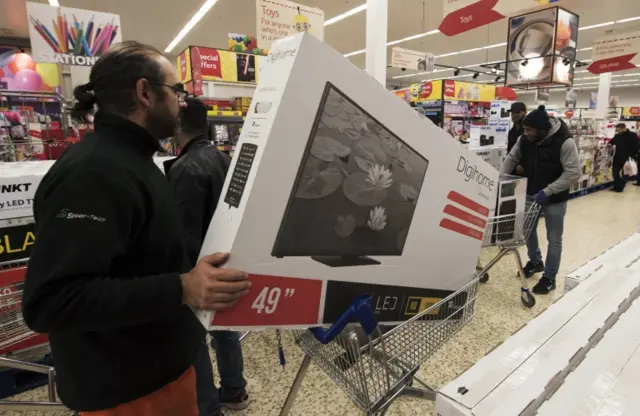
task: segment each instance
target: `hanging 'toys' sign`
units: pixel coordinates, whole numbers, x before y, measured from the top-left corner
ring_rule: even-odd
[[[542,5],[556,3],[561,0],[444,0],[444,14],[445,16],[438,29],[447,36],[454,36],[491,23],[495,22],[515,13]]]

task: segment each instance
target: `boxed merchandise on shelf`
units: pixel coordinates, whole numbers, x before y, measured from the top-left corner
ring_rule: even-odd
[[[493,145],[494,146],[477,147],[473,146],[469,146],[469,150],[482,158],[486,162],[493,166],[497,170],[499,170],[501,165],[505,158],[507,154],[506,147]]]
[[[598,342],[606,332],[637,298],[640,292],[640,269],[637,264],[627,269],[602,270],[564,296],[460,376],[439,391],[436,400],[436,414],[443,416],[469,416],[492,415],[497,416],[534,415],[536,411],[556,390],[571,371],[575,369],[586,355]]]
[[[379,322],[401,322],[471,282],[488,216],[494,204],[498,172],[478,157],[453,141],[439,128],[392,95],[374,79],[357,69],[342,55],[310,35],[302,34],[274,42],[251,108],[217,208],[203,244],[201,256],[218,250],[232,253],[226,266],[245,270],[253,284],[249,292],[230,312],[197,312],[205,327],[286,327],[334,323],[357,296],[373,294],[372,302]],[[462,299],[453,299],[451,313]],[[292,86],[305,85],[304,90]]]

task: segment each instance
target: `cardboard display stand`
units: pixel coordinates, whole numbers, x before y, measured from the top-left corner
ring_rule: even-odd
[[[471,281],[488,215],[494,206],[498,172],[476,155],[457,145],[447,134],[390,94],[385,88],[330,47],[309,35],[302,34],[275,42],[265,64],[217,209],[203,244],[201,256],[216,252],[231,252],[227,266],[247,271],[253,284],[250,291],[232,310],[216,313],[196,311],[205,327],[281,327],[310,326],[334,322],[359,295],[371,295],[379,322],[397,322],[405,320]]]

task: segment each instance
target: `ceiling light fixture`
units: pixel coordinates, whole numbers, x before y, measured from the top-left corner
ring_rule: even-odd
[[[579,30],[586,30],[608,26],[618,23],[623,23],[640,20],[640,16],[636,16],[616,21],[610,21],[598,24],[588,26],[580,27]],[[438,29],[410,36],[397,40],[388,42],[386,46],[391,46],[400,43],[440,33]],[[473,52],[484,49],[488,49],[505,46],[508,44],[504,42],[499,44],[489,45],[481,48],[477,48],[440,55],[436,56],[436,58],[440,58],[450,56]],[[365,48],[357,51],[351,52],[344,55],[346,57],[354,56],[365,53]],[[578,50],[580,51],[593,49],[591,48],[585,48]]]
[[[57,0],[49,0],[50,7],[51,6],[56,7],[60,7],[59,1]]]
[[[605,22],[588,26],[580,27],[579,28],[580,31],[584,30],[588,30],[597,28],[604,27],[612,25],[616,23],[615,21],[607,21],[609,22]]]
[[[345,18],[349,17],[366,10],[367,8],[367,4],[365,3],[346,12],[325,21],[324,24],[325,27],[333,24],[345,19]]]
[[[638,20],[640,20],[640,16],[636,16],[636,17],[627,18],[615,21],[617,22],[615,23],[626,23]]]
[[[525,67],[526,66],[528,65],[529,61],[530,60],[526,59],[522,62],[521,61],[521,66]]]
[[[436,29],[437,30],[433,30],[426,32],[410,36],[397,40],[388,42],[386,46],[392,46],[403,42],[417,39],[428,36],[434,35],[438,33],[440,33],[440,31]]]
[[[470,77],[474,76],[474,74],[465,74],[461,75],[448,77],[442,77],[426,79],[421,80],[420,82],[428,82],[432,81],[445,80],[461,78]]]
[[[495,82],[499,82],[501,78],[502,77],[498,76],[495,78]]]
[[[346,54],[342,55],[345,57],[348,57],[358,55],[366,52],[366,50],[364,49],[356,51]]]
[[[476,72],[473,76],[473,79],[477,79],[478,78],[480,74]]]
[[[572,61],[568,58],[564,58],[562,62],[565,66],[568,66],[571,62]]]
[[[177,45],[193,28],[206,14],[217,2],[217,0],[206,0],[204,4],[200,8],[191,18],[187,24],[182,28],[178,34],[169,44],[164,51],[166,53],[170,53]]]
[[[454,71],[454,76],[458,76],[460,73],[460,69],[456,68]]]

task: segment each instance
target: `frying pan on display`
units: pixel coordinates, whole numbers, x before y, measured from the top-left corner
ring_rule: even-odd
[[[517,77],[519,64],[525,59],[533,57],[547,56],[553,54],[554,42],[554,21],[549,19],[536,19],[525,23],[514,31],[510,37],[510,44],[508,45],[509,59],[509,72]],[[550,58],[545,58],[545,69],[549,64]]]

